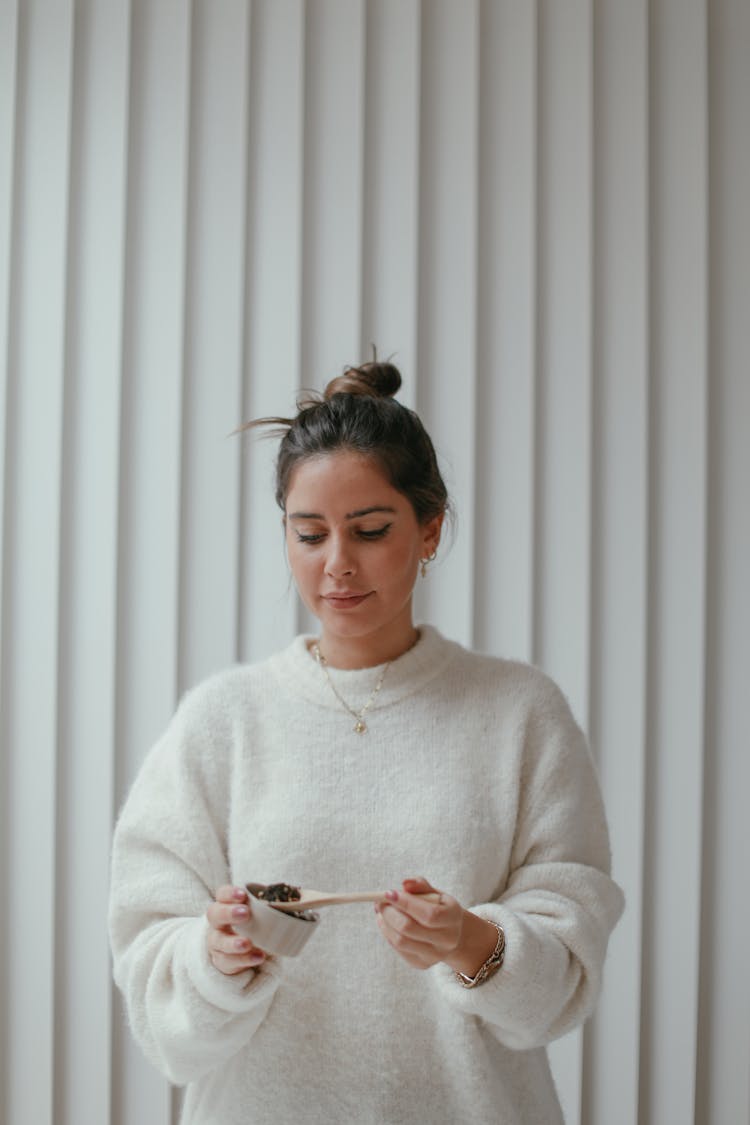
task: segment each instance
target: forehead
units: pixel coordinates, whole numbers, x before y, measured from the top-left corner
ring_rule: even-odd
[[[387,505],[398,510],[409,503],[388,481],[376,461],[361,454],[343,451],[306,458],[294,469],[286,499],[287,512],[298,509],[323,513],[375,505]]]

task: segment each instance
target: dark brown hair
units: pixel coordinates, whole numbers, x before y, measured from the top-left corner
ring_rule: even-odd
[[[450,510],[448,493],[439,469],[433,444],[417,414],[393,398],[402,382],[399,370],[392,363],[373,361],[346,370],[328,383],[324,392],[305,392],[297,401],[298,412],[295,418],[270,417],[253,420],[240,429],[271,425],[282,436],[276,464],[276,500],[283,511],[294,470],[303,460],[339,451],[351,451],[373,459],[392,486],[409,500],[420,524]]]

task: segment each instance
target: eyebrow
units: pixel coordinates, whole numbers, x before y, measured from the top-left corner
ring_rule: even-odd
[[[396,509],[389,506],[373,506],[367,508],[361,509],[346,513],[345,518],[348,520],[363,517],[375,513],[387,513],[396,514]],[[287,517],[291,520],[312,519],[324,520],[326,518],[322,514],[309,512],[294,512]]]

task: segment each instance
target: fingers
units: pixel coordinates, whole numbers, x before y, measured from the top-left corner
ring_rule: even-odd
[[[440,893],[437,888],[433,887],[426,878],[422,877],[404,879],[402,885],[405,891],[413,894]]]
[[[209,957],[214,967],[226,975],[235,975],[248,969],[258,967],[265,959],[265,953],[254,946],[250,940],[236,935],[225,935],[217,931],[210,931],[208,943]]]
[[[426,880],[404,880],[402,891],[392,890],[386,893],[387,904],[382,904],[382,909],[392,908],[407,916],[426,929],[442,929],[457,921],[461,908],[455,899],[431,886]],[[430,892],[441,895],[438,902],[430,901],[423,896]],[[415,885],[418,889],[412,890]]]
[[[226,903],[233,902],[246,903],[248,899],[248,895],[245,888],[233,885],[224,885],[217,890],[215,896],[216,901]]]
[[[216,893],[216,900],[207,909],[207,915],[209,923],[213,928],[226,930],[237,921],[245,922],[250,918],[251,914],[247,901],[247,894],[242,888],[230,886],[222,886]]]
[[[385,907],[377,911],[377,923],[383,937],[402,958],[415,968],[427,969],[442,957],[433,941],[425,940],[433,932],[415,929],[416,925],[404,915]]]
[[[262,964],[266,957],[265,952],[254,946],[251,940],[234,932],[233,922],[247,921],[251,915],[250,908],[247,904],[247,894],[242,887],[222,886],[216,893],[216,899],[207,909],[206,914],[210,927],[207,940],[209,958],[216,969],[226,975],[234,975]]]
[[[387,891],[385,903],[379,903],[376,908],[378,924],[382,934],[395,950],[413,967],[424,969],[447,957],[456,948],[461,932],[463,909],[455,899],[433,887],[425,878],[404,880],[401,891]],[[427,901],[423,896],[430,892],[441,895],[439,902]]]

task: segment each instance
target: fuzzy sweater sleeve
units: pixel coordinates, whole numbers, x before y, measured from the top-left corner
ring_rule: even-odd
[[[475,989],[465,989],[445,964],[434,966],[436,984],[446,1000],[469,1015],[480,1017],[504,1045],[517,1050],[543,1046],[579,1025],[592,1013],[600,990],[603,964],[610,934],[622,913],[625,897],[611,877],[608,831],[596,772],[584,738],[558,688],[544,678],[525,722],[519,801],[509,877],[497,900],[472,906],[473,913],[502,925],[506,938],[505,960],[499,972]]]
[[[271,959],[258,971],[249,970],[232,977],[219,973],[208,960],[206,910],[219,886],[230,882],[224,827],[229,804],[228,787],[231,733],[219,707],[206,706],[199,693],[186,697],[164,736],[149,753],[121,812],[114,835],[109,920],[115,979],[124,996],[132,1033],[149,1059],[169,1080],[179,1085],[191,1081],[223,1062],[249,1041],[268,1011],[279,980],[279,965]]]

